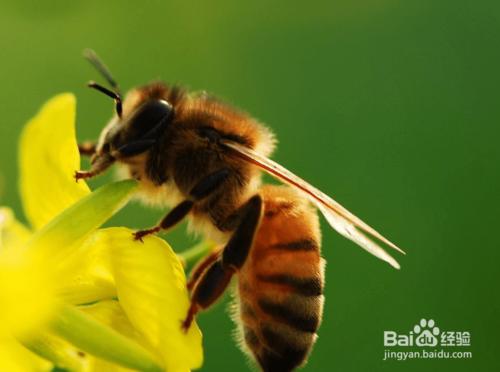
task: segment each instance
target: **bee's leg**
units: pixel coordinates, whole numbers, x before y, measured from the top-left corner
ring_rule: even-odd
[[[141,240],[145,236],[156,233],[162,230],[166,230],[172,227],[182,220],[191,210],[196,202],[202,200],[218,189],[224,182],[230,174],[230,169],[224,168],[210,174],[197,183],[190,192],[190,198],[182,202],[175,207],[161,220],[159,224],[152,228],[144,230],[140,230],[134,233],[134,240]]]
[[[234,273],[233,269],[224,267],[221,259],[216,259],[203,273],[201,277],[196,284],[191,300],[190,306],[186,317],[182,323],[182,328],[186,331],[188,330],[196,315],[201,309],[206,309],[216,301],[223,294],[229,283]]]
[[[254,237],[260,222],[262,214],[263,204],[261,196],[257,194],[248,200],[238,211],[239,223],[237,227],[226,246],[224,248],[222,254],[222,260],[225,267],[231,267],[238,270],[244,263],[253,244]]]
[[[187,284],[188,291],[191,291],[199,280],[202,275],[211,264],[217,260],[220,256],[221,249],[218,247],[199,261],[196,265],[191,271]]]
[[[87,141],[80,144],[78,144],[78,148],[81,155],[88,156],[93,156],[96,150],[96,143],[94,142]]]
[[[240,222],[234,233],[222,252],[222,257],[217,258],[204,272],[196,284],[191,300],[191,304],[186,317],[182,324],[182,329],[187,330],[197,314],[200,310],[205,309],[211,305],[222,295],[229,283],[232,276],[244,263],[253,244],[254,237],[260,221],[262,213],[262,200],[259,194],[253,197],[243,206],[239,209]]]
[[[134,235],[134,239],[142,241],[143,237],[168,229],[172,227],[182,220],[191,210],[194,204],[192,200],[185,200],[172,209],[160,222],[160,223],[152,228],[137,231],[132,235]]]
[[[92,163],[90,171],[76,171],[74,176],[76,181],[80,179],[88,179],[93,177],[101,173],[111,166],[115,161],[113,157],[105,154],[105,155],[94,157],[92,159]]]

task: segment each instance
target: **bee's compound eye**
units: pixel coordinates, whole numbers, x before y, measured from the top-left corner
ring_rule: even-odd
[[[143,133],[147,133],[153,130],[158,130],[168,124],[169,120],[173,113],[173,108],[171,104],[164,100],[154,100],[145,103],[139,108],[130,120],[130,125],[135,129]]]

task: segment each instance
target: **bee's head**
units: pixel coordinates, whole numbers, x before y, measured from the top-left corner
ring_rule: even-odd
[[[171,104],[165,100],[161,99],[145,99],[133,107],[133,109],[120,112],[121,101],[116,101],[117,113],[111,120],[101,133],[99,141],[97,145],[96,152],[97,156],[109,155],[116,159],[126,158],[140,154],[149,150],[158,140],[168,127],[173,117],[173,108]],[[127,100],[124,105],[127,106]]]
[[[159,95],[155,94],[144,94],[138,89],[131,92],[124,101],[123,101],[117,84],[105,66],[92,51],[86,51],[85,55],[110,84],[112,89],[108,89],[92,81],[87,85],[112,98],[115,102],[116,114],[106,126],[101,133],[93,161],[101,157],[117,160],[138,155],[147,151],[154,146],[158,139],[165,132],[173,118],[173,106]]]

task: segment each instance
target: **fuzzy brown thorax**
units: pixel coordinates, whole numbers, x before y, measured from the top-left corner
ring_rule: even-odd
[[[225,235],[219,233],[229,231],[232,227],[228,219],[235,210],[257,191],[260,184],[260,173],[256,168],[240,159],[228,155],[227,149],[220,145],[219,139],[229,139],[258,150],[267,155],[271,153],[274,147],[274,137],[270,130],[245,113],[226,104],[205,93],[189,94],[177,87],[170,87],[163,83],[155,82],[135,89],[128,93],[123,103],[123,113],[121,118],[115,115],[102,132],[97,149],[98,156],[105,156],[106,151],[110,151],[113,157],[121,164],[126,176],[136,179],[141,183],[140,199],[149,204],[172,207],[182,199],[188,197],[189,192],[202,177],[224,167],[231,171],[222,188],[197,205],[190,215],[192,228],[219,240]],[[121,137],[121,142],[135,141],[142,125],[148,131],[155,125],[151,123],[132,123],[128,118],[137,114],[143,107],[152,102],[167,102],[172,108],[172,114],[164,128],[155,135],[153,144],[144,151],[130,156],[121,156],[114,145],[110,150],[109,140],[110,134]],[[132,124],[136,126],[132,129],[126,127]],[[130,135],[135,138],[128,139]]]

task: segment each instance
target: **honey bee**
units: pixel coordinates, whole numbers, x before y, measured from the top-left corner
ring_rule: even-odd
[[[168,213],[155,227],[134,232],[134,239],[141,240],[144,236],[169,229],[187,217],[193,228],[220,243],[220,247],[203,259],[192,271],[188,284],[191,294],[191,305],[181,326],[187,330],[198,312],[211,306],[225,291],[234,275],[238,278],[236,319],[240,329],[243,348],[260,366],[263,371],[291,371],[307,362],[323,313],[324,261],[320,254],[321,238],[317,208],[334,229],[372,254],[399,269],[398,263],[370,237],[402,252],[399,248],[325,194],[270,159],[275,143],[274,135],[269,129],[245,113],[205,93],[191,94],[179,87],[155,82],[131,90],[123,100],[117,84],[107,68],[91,50],[85,55],[109,83],[111,90],[91,81],[88,85],[114,99],[116,112],[103,130],[97,143],[86,143],[80,147],[81,154],[91,155],[91,170],[75,172],[76,179],[92,178],[116,163],[120,164],[129,177],[139,180],[141,196],[150,203],[172,207]],[[286,185],[261,185],[260,179],[263,170]]]

